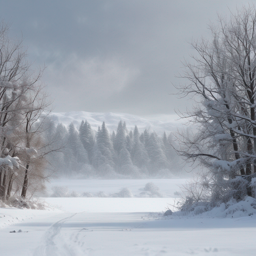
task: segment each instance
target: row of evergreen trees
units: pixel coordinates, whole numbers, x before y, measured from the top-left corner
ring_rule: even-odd
[[[72,122],[67,129],[62,123],[56,126],[50,121],[50,128],[46,129],[45,137],[49,145],[52,144],[54,148],[58,148],[62,150],[51,152],[48,156],[48,160],[51,166],[58,174],[67,176],[79,174],[86,176],[112,177],[113,175],[120,176],[138,177],[161,176],[165,176],[172,173],[175,173],[178,168],[178,163],[177,156],[172,146],[173,142],[170,134],[168,137],[165,132],[161,138],[154,132],[146,130],[140,133],[136,125],[133,131],[128,131],[124,122],[120,121],[116,131],[110,134],[104,122],[97,132],[92,129],[90,124],[86,121],[82,121],[78,131]]]

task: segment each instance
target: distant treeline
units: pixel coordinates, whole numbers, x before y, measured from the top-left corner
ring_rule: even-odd
[[[50,164],[50,170],[54,171],[59,175],[69,176],[78,175],[93,177],[97,176],[102,177],[111,177],[115,176],[126,177],[163,177],[171,174],[175,174],[179,168],[178,158],[173,147],[173,142],[171,136],[164,133],[161,137],[157,134],[146,129],[141,134],[136,125],[133,131],[128,131],[125,122],[120,121],[115,132],[110,135],[104,122],[100,128],[96,131],[92,130],[91,125],[86,121],[82,121],[78,130],[72,122],[67,129],[63,124],[55,125],[50,119],[45,134],[45,139],[52,148],[60,150],[54,150],[47,156]]]

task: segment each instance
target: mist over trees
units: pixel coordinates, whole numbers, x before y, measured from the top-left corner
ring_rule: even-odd
[[[204,171],[197,180],[187,187],[187,196],[182,208],[193,207],[193,203],[208,202],[208,207],[225,203],[232,199],[242,200],[247,196],[255,197],[256,165],[256,98],[256,10],[252,6],[245,8],[236,14],[232,14],[230,20],[219,19],[219,26],[211,27],[211,41],[203,40],[192,45],[197,54],[193,59],[192,64],[187,62],[184,77],[190,82],[181,88],[183,95],[194,95],[200,102],[195,110],[186,115],[198,127],[198,131],[194,137],[185,136],[181,137],[181,146],[180,153],[186,160],[198,163],[204,167]]]
[[[61,152],[52,152],[47,157],[50,169],[58,176],[100,177],[105,178],[118,177],[122,178],[163,177],[169,177],[182,174],[181,163],[173,147],[174,143],[171,134],[167,136],[165,132],[161,137],[153,132],[146,130],[140,133],[137,127],[130,131],[127,130],[125,122],[120,121],[116,130],[110,134],[104,121],[97,131],[93,130],[87,121],[82,121],[77,130],[72,122],[67,128],[60,123],[56,127],[53,122],[48,118],[48,129],[44,136],[47,144],[52,141],[55,146],[62,147]]]

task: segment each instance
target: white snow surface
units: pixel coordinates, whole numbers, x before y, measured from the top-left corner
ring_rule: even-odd
[[[107,127],[110,131],[115,131],[119,121],[125,121],[128,130],[132,130],[136,124],[140,131],[147,129],[158,133],[167,132],[175,132],[179,129],[181,129],[184,122],[184,120],[182,120],[176,115],[154,115],[142,117],[134,115],[122,113],[106,113],[94,112],[76,111],[71,112],[52,112],[50,115],[51,120],[53,120],[56,124],[61,123],[67,127],[70,123],[74,123],[78,127],[82,121],[88,121],[94,130],[97,130],[98,127],[102,125],[102,122],[105,122]]]
[[[228,210],[222,205],[213,212],[207,214],[196,214],[188,216],[184,216],[175,213],[168,217],[162,217],[162,213],[169,207],[174,211],[172,205],[176,199],[172,197],[167,198],[92,198],[80,197],[70,198],[45,198],[46,202],[57,207],[44,210],[34,210],[9,208],[0,208],[0,255],[9,256],[101,256],[133,256],[190,255],[218,255],[222,256],[241,255],[251,256],[255,255],[256,247],[255,239],[256,225],[256,211],[248,207],[256,202],[250,197],[241,203],[230,205]],[[118,187],[117,180],[105,182],[91,180],[91,187],[86,183],[88,189],[92,192],[100,190],[96,186],[105,185],[102,189],[105,193],[111,193],[124,186],[124,180]],[[146,185],[151,181],[143,181],[126,184],[133,192],[132,183],[135,190],[142,187],[151,190],[164,191],[169,194],[166,182],[154,180],[154,185]],[[73,190],[76,186],[78,191],[83,190],[81,183],[76,180],[70,180],[68,188]],[[170,188],[175,187],[173,191],[177,189],[178,184],[182,184],[186,180],[168,180]],[[230,215],[220,215],[226,211]],[[59,181],[63,185],[65,181]],[[240,213],[235,215],[236,210]]]

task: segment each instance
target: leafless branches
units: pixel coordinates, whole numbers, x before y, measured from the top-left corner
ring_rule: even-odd
[[[209,174],[214,174],[215,185],[225,184],[224,179],[231,180],[238,175],[245,175],[250,176],[256,172],[256,115],[255,111],[256,81],[256,9],[253,7],[246,9],[246,8],[231,17],[230,21],[225,21],[219,18],[219,27],[211,27],[212,37],[212,41],[203,41],[192,44],[197,54],[193,59],[193,64],[185,63],[186,71],[183,77],[190,82],[181,88],[181,93],[184,95],[194,94],[201,100],[197,110],[187,115],[197,125],[198,129],[197,135],[192,138],[182,137],[180,141],[181,146],[179,153],[187,160],[198,161],[209,170]],[[212,191],[211,196],[217,192]],[[227,190],[228,185],[223,191]],[[247,195],[251,195],[249,191]]]
[[[43,171],[45,164],[43,154],[40,150],[44,145],[41,136],[41,124],[38,122],[49,105],[44,94],[39,82],[41,71],[35,75],[26,59],[26,53],[22,48],[21,42],[16,43],[8,38],[8,27],[4,24],[0,24],[0,199],[5,200],[14,193],[20,193],[24,199],[27,195],[27,191],[29,187],[41,187],[44,179]]]

